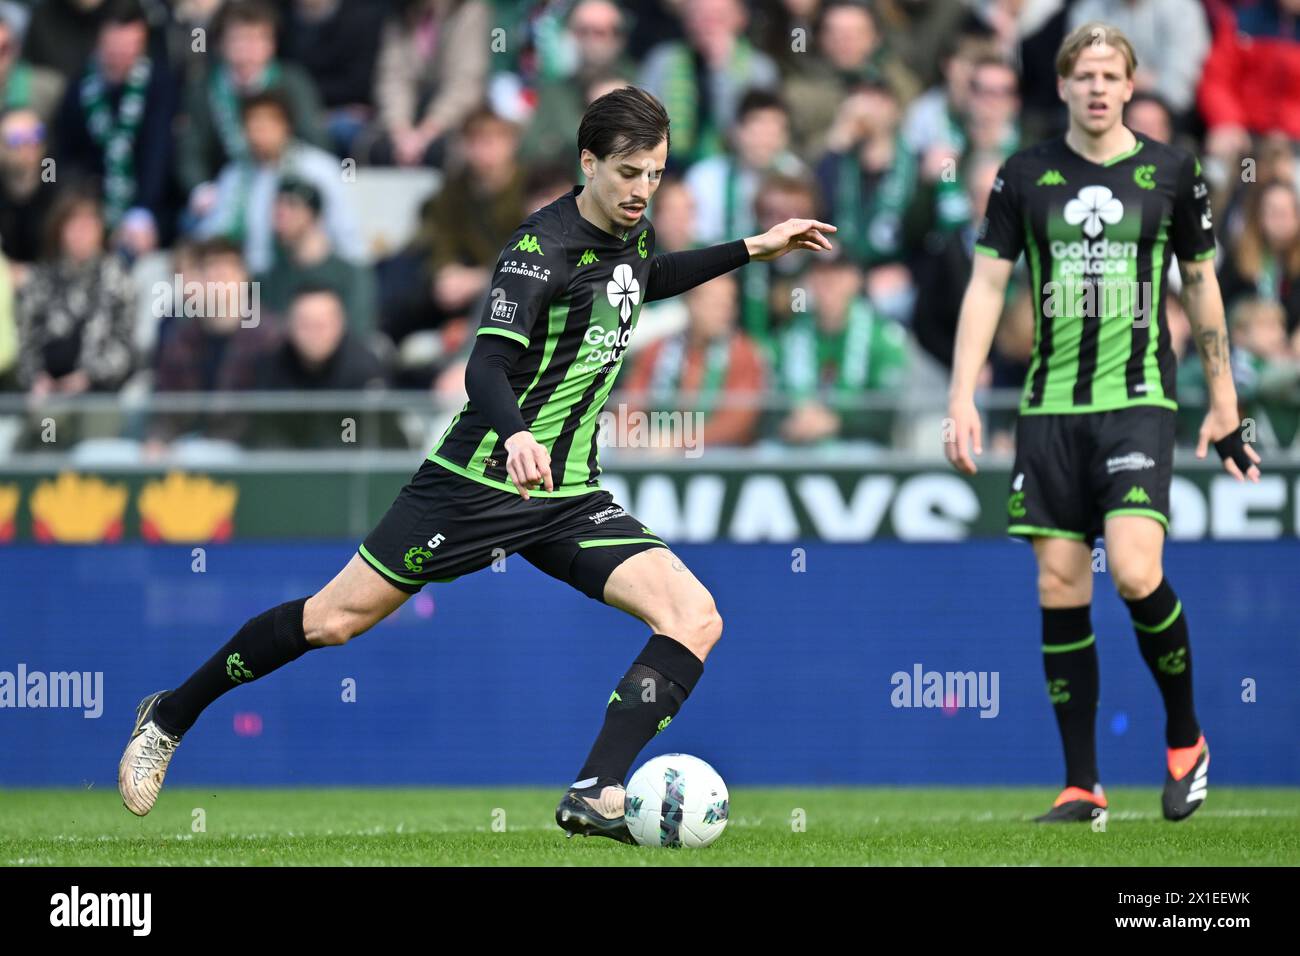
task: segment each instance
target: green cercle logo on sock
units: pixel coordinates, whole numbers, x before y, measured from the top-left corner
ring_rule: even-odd
[[[226,660],[226,667],[227,673],[231,680],[237,684],[247,680],[254,679],[254,675],[243,662],[240,654],[235,653],[228,656]]]
[[[1187,647],[1181,647],[1157,657],[1157,667],[1163,673],[1171,675],[1178,675],[1185,672],[1187,665],[1186,657]]]
[[[1047,681],[1047,689],[1050,700],[1054,705],[1067,703],[1071,699],[1071,695],[1068,689],[1069,681],[1063,677]]]

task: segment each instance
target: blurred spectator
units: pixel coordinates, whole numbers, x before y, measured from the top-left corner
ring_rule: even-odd
[[[1237,161],[1250,150],[1250,136],[1280,130],[1293,142],[1300,141],[1300,0],[1245,0],[1235,8],[1222,0],[1208,0],[1214,39],[1199,83],[1198,104],[1207,127],[1206,148],[1206,178],[1218,189],[1237,177]]]
[[[1197,86],[1210,46],[1209,30],[1203,5],[1199,0],[1079,0],[1070,9],[1066,28],[1072,30],[1090,21],[1099,21],[1119,28],[1133,45],[1138,67],[1133,79],[1135,91],[1158,94],[1180,120],[1194,107]]]
[[[741,327],[771,358],[774,336],[792,316],[796,297],[804,295],[803,281],[812,253],[797,250],[775,260],[749,263],[739,274],[741,285]],[[760,186],[755,201],[756,232],[762,233],[789,218],[815,218],[818,214],[819,198],[816,186],[807,178],[769,175]],[[836,246],[840,245],[840,232],[836,234]]]
[[[1300,428],[1300,358],[1287,340],[1286,317],[1278,302],[1259,299],[1239,301],[1231,314],[1234,380],[1246,415],[1262,413],[1266,417],[1279,445],[1289,448]]]
[[[248,267],[256,273],[270,269],[273,257],[272,214],[279,181],[288,175],[308,182],[321,194],[324,226],[334,248],[348,261],[361,261],[364,253],[361,236],[336,157],[315,146],[292,138],[289,105],[280,93],[268,90],[245,99],[242,104],[244,136],[248,144],[247,154],[224,167],[216,184],[217,200],[212,212],[199,225],[196,232],[203,237],[224,236],[243,244]]]
[[[944,51],[952,49],[967,11],[963,5],[945,0],[877,0],[875,8],[885,47],[893,51],[901,62],[925,88],[940,82]]]
[[[681,16],[689,0],[620,0],[620,6],[624,9],[633,28],[629,32],[627,44],[629,56],[641,63],[653,49],[666,42],[680,40],[685,36]]]
[[[219,13],[214,24],[218,53],[213,66],[187,82],[184,107],[185,122],[178,136],[178,176],[195,218],[210,214],[217,197],[211,180],[230,162],[245,159],[249,153],[242,118],[242,102],[257,93],[276,92],[286,104],[295,139],[321,148],[329,147],[321,121],[321,103],[310,78],[298,65],[276,60],[276,9],[263,0],[229,0]]]
[[[308,286],[333,289],[343,303],[348,328],[361,337],[374,327],[375,294],[372,274],[369,269],[343,259],[335,253],[328,234],[321,221],[322,199],[321,192],[305,180],[286,177],[279,183],[272,216],[275,241],[272,265],[267,271],[257,275],[263,308],[282,315],[288,309],[297,289]]]
[[[670,165],[680,169],[696,161],[722,152],[724,132],[733,124],[742,95],[749,88],[776,90],[781,79],[774,63],[744,36],[748,12],[740,0],[690,0],[681,12],[686,40],[664,42],[648,53],[641,72],[640,84],[664,103],[672,123]]]
[[[730,133],[730,149],[725,153],[701,160],[690,167],[684,179],[695,201],[695,239],[702,246],[730,241],[754,234],[754,199],[761,177],[771,172],[795,177],[805,172],[802,162],[788,150],[789,116],[784,104],[775,94],[761,90],[750,90],[742,99],[735,124]]]
[[[882,262],[899,261],[905,256],[906,220],[917,197],[918,168],[914,158],[906,149],[898,135],[898,103],[891,90],[882,83],[863,83],[843,101],[827,138],[827,151],[817,164],[816,173],[824,201],[822,219],[839,227],[835,238],[861,266],[868,267]]]
[[[289,18],[284,55],[285,59],[300,64],[312,78],[325,108],[325,123],[333,149],[341,156],[349,156],[353,140],[373,117],[373,82],[384,9],[377,3],[339,0],[294,0]]]
[[[255,382],[258,390],[307,392],[375,389],[384,387],[384,371],[377,357],[347,328],[341,300],[331,287],[306,285],[295,294],[289,314],[284,341],[273,351],[259,358]],[[342,448],[342,442],[356,440],[355,430],[359,428],[368,445],[386,443],[393,430],[391,416],[369,414],[355,409],[337,407],[319,411],[263,412],[253,417],[244,442],[261,447],[312,449]],[[353,436],[348,439],[347,421],[352,422]]]
[[[1246,200],[1243,231],[1229,250],[1220,269],[1219,280],[1225,304],[1230,310],[1239,299],[1258,297],[1281,304],[1285,312],[1287,334],[1295,333],[1300,327],[1300,200],[1294,187],[1287,183],[1273,182],[1254,186],[1248,193]]]
[[[458,129],[485,96],[488,69],[490,5],[481,0],[401,0],[399,11],[391,16],[383,29],[375,82],[375,98],[380,118],[369,153],[371,161],[385,166],[443,165],[447,135]]]
[[[114,0],[102,18],[96,48],[83,76],[69,86],[59,112],[55,138],[62,172],[102,181],[105,222],[115,242],[133,257],[150,251],[169,239],[173,216],[168,202],[172,159],[172,127],[176,109],[175,83],[166,66],[148,55],[148,28],[143,11],[136,0]]]
[[[863,294],[863,275],[855,263],[841,252],[814,258],[808,273],[811,309],[796,313],[776,339],[776,382],[780,395],[793,406],[779,423],[780,438],[794,444],[810,444],[833,438],[866,439],[889,445],[894,413],[854,408],[853,404],[869,393],[887,394],[902,388],[907,366],[906,337],[901,326],[878,315]]]
[[[64,90],[64,78],[56,71],[27,62],[22,56],[20,32],[5,18],[0,17],[0,103],[7,109],[31,109],[45,122],[51,121]]]
[[[966,143],[962,124],[969,107],[975,63],[991,55],[996,55],[996,48],[982,35],[960,34],[946,51],[941,63],[943,84],[930,87],[907,106],[902,124],[902,134],[909,149],[918,155],[927,156],[932,151],[938,151],[941,157],[960,157]],[[927,163],[935,162],[927,157]]]
[[[696,437],[701,447],[752,444],[762,412],[760,403],[764,393],[766,375],[760,350],[737,326],[738,294],[735,277],[726,274],[692,288],[684,296],[690,319],[685,331],[653,343],[638,355],[627,386],[629,407],[648,412],[696,412],[704,415],[702,433]]]
[[[816,20],[822,0],[763,0],[750,6],[752,21],[747,31],[754,44],[775,63],[783,78],[807,68],[812,55],[816,32]]]
[[[197,37],[207,38],[214,34],[217,17],[224,0],[172,0],[171,15],[165,26],[163,42],[169,64],[174,75],[184,88],[206,69],[209,54],[206,42],[199,44],[195,42]]]
[[[101,22],[106,10],[112,6],[112,0],[42,0],[35,6],[23,40],[23,57],[32,64],[49,68],[60,74],[67,84],[72,85],[79,81],[95,47]]]
[[[1227,183],[1227,189],[1221,192],[1212,192],[1216,221],[1216,233],[1221,243],[1231,247],[1244,230],[1245,209],[1262,186],[1272,183],[1284,183],[1300,191],[1300,162],[1297,162],[1296,148],[1284,133],[1276,132],[1258,138],[1252,150],[1251,165],[1242,164],[1240,175],[1234,175]]]
[[[972,215],[967,224],[957,231],[930,235],[913,263],[914,283],[918,293],[911,323],[915,337],[928,359],[920,360],[937,387],[944,388],[951,367],[961,303],[972,269],[977,224],[983,220],[988,197],[1002,160],[998,153],[973,154],[964,175]],[[929,368],[931,362],[938,364],[938,369]]]
[[[858,0],[834,0],[822,8],[817,35],[817,48],[809,68],[790,77],[784,86],[784,94],[791,113],[796,150],[807,159],[815,159],[827,145],[828,132],[837,120],[844,102],[865,82],[888,88],[898,102],[908,103],[922,91],[919,81],[903,64],[884,47],[872,7]]]
[[[914,210],[920,219],[914,229],[918,232],[949,232],[966,226],[972,219],[970,202],[962,178],[965,161],[974,154],[986,153],[1006,159],[1020,147],[1018,79],[1013,69],[1000,55],[985,48],[981,48],[958,72],[969,70],[969,87],[960,116],[920,157],[919,170],[920,183],[914,203]]]
[[[1289,447],[1300,429],[1300,357],[1287,339],[1284,313],[1278,302],[1248,297],[1237,300],[1229,311],[1232,370],[1242,416],[1254,423],[1258,441]],[[1180,409],[1180,431],[1185,439],[1193,441],[1207,402],[1204,372],[1194,348],[1190,348],[1178,372],[1177,384]]]
[[[382,368],[377,358],[348,330],[344,304],[333,287],[308,284],[300,287],[293,297],[286,324],[286,336],[280,347],[259,359],[256,377],[256,388],[264,390],[344,390],[381,387],[384,381]],[[337,422],[331,422],[332,432],[337,436]]]
[[[224,239],[206,241],[198,253],[198,285],[192,291],[187,284],[186,293],[200,297],[185,308],[186,319],[166,340],[161,349],[154,385],[156,393],[248,390],[255,385],[258,360],[276,345],[276,331],[262,314],[239,247]],[[215,408],[201,413],[166,413],[156,415],[149,425],[149,453],[159,453],[161,444],[191,431],[212,437],[235,438],[247,427],[242,417],[225,414]]]
[[[1173,117],[1168,106],[1157,94],[1146,92],[1136,92],[1124,108],[1124,125],[1136,132],[1141,133],[1159,142],[1168,144],[1172,142],[1174,131]]]
[[[625,54],[626,28],[620,8],[611,0],[579,0],[570,11],[566,28],[574,46],[575,60],[571,72],[564,76],[543,79],[538,86],[536,108],[529,121],[520,145],[520,157],[527,162],[568,158],[576,167],[577,159],[574,135],[588,102],[584,95],[587,85],[595,80],[614,78],[630,80],[635,76],[635,65]]]
[[[968,0],[969,13],[961,27],[961,32],[982,32],[995,46],[999,55],[1008,62],[1018,62],[1024,44],[1061,5],[1060,0]],[[1075,0],[1064,0],[1067,4]]]
[[[516,161],[517,127],[482,106],[467,119],[461,138],[462,164],[448,175],[447,182],[427,206],[412,252],[426,256],[426,265],[419,278],[431,299],[413,291],[404,297],[385,291],[387,300],[407,303],[399,312],[385,316],[385,331],[399,344],[413,331],[443,329],[439,352],[455,352],[467,333],[463,317],[485,291],[491,268],[507,240],[524,216],[525,173]],[[429,362],[439,358],[431,353]]]
[[[15,266],[15,280],[21,282],[23,266],[34,261],[40,256],[44,240],[43,228],[59,187],[54,175],[54,166],[46,164],[46,130],[39,117],[29,109],[16,109],[5,113],[0,119],[0,240],[4,254]]]
[[[129,278],[119,259],[105,251],[105,226],[99,201],[91,196],[68,191],[59,196],[51,210],[47,226],[45,255],[30,271],[18,297],[20,380],[35,401],[51,393],[74,394],[89,391],[111,391],[117,389],[132,371],[132,291]]]
[[[962,128],[965,138],[962,150],[979,150],[998,151],[1005,159],[1020,148],[1020,139],[1017,117],[1019,112],[1018,79],[1014,69],[1005,59],[993,54],[987,54],[976,58],[972,65],[970,95]]]
[[[529,167],[526,175],[524,192],[523,217],[527,216],[570,191],[575,184],[573,175],[565,167],[555,163],[543,163]]]

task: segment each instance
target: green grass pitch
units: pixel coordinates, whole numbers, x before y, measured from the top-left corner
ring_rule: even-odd
[[[1159,817],[1158,789],[1118,787],[1108,791],[1112,809],[1104,833],[1086,824],[1043,827],[1026,821],[1050,805],[1051,788],[934,788],[734,789],[728,829],[714,846],[698,851],[631,847],[600,839],[565,838],[553,821],[558,788],[426,789],[281,789],[167,788],[149,817],[133,818],[112,790],[0,790],[0,866],[317,865],[1143,865],[1300,865],[1300,790],[1214,787],[1205,806],[1187,821],[1171,825]]]

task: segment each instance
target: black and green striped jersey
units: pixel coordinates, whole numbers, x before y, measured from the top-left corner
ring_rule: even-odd
[[[621,237],[605,232],[582,217],[575,201],[583,186],[575,189],[531,215],[510,239],[495,266],[477,334],[503,336],[521,344],[525,350],[508,375],[527,429],[550,453],[554,491],[532,490],[538,497],[580,494],[596,489],[599,466],[597,452],[598,416],[613,386],[644,301],[648,301],[655,244],[653,227],[646,217]],[[504,437],[495,431],[482,411],[468,401],[427,457],[466,477],[515,493],[507,473]]]
[[[1199,162],[1191,153],[1136,133],[1135,148],[1100,165],[1071,150],[1062,136],[1016,153],[1000,168],[977,239],[977,252],[1014,261],[1024,251],[1035,296],[1035,334],[1033,354],[1021,401],[1021,414],[1084,413],[1146,404],[1176,408],[1175,381],[1176,367],[1165,316],[1166,281],[1171,253],[1186,261],[1213,257],[1215,248],[1208,194]]]

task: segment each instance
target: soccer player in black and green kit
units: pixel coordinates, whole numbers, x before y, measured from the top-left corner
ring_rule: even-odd
[[[1019,152],[1005,161],[991,193],[957,330],[945,447],[948,458],[964,473],[975,473],[972,455],[981,452],[981,424],[973,399],[977,376],[988,355],[1013,263],[1025,254],[1035,295],[1036,342],[1022,397],[1008,507],[1011,534],[1031,540],[1037,562],[1045,677],[1065,751],[1066,785],[1042,822],[1085,821],[1107,804],[1099,779],[1094,745],[1099,679],[1090,608],[1092,593],[1091,544],[1104,533],[1108,566],[1131,617],[1140,651],[1161,691],[1166,711],[1167,771],[1161,807],[1166,818],[1179,821],[1198,809],[1207,792],[1209,751],[1193,706],[1191,655],[1184,607],[1162,571],[1162,550],[1167,529],[1175,426],[1174,357],[1165,318],[1166,277],[1171,254],[1178,257],[1185,306],[1209,386],[1210,406],[1199,433],[1198,458],[1214,443],[1227,471],[1239,480],[1259,480],[1258,455],[1242,441],[1222,303],[1213,267],[1215,245],[1207,189],[1195,156],[1128,130],[1120,120],[1132,92],[1136,62],[1130,42],[1113,26],[1089,22],[1067,36],[1057,57],[1058,91],[1069,112],[1068,133]]]
[[[722,620],[708,591],[654,533],[616,504],[598,485],[597,426],[644,302],[671,297],[752,260],[771,260],[794,250],[829,250],[831,225],[808,219],[789,219],[761,235],[698,250],[656,256],[654,231],[644,212],[661,179],[669,149],[669,120],[661,103],[641,89],[625,88],[601,96],[586,110],[577,135],[585,184],[535,212],[517,230],[497,260],[466,375],[468,401],[350,562],[318,594],[280,605],[252,619],[180,687],[145,697],[119,770],[119,790],[128,809],[140,816],[152,809],[176,745],[207,705],[234,686],[261,678],[313,648],[343,644],[374,626],[429,582],[447,580],[487,567],[500,554],[518,553],[546,573],[645,622],[652,635],[610,696],[602,728],[578,777],[557,807],[557,821],[569,834],[600,835],[632,843],[623,817],[624,779],[641,748],[670,722],[701,676],[705,658],[721,634]]]

